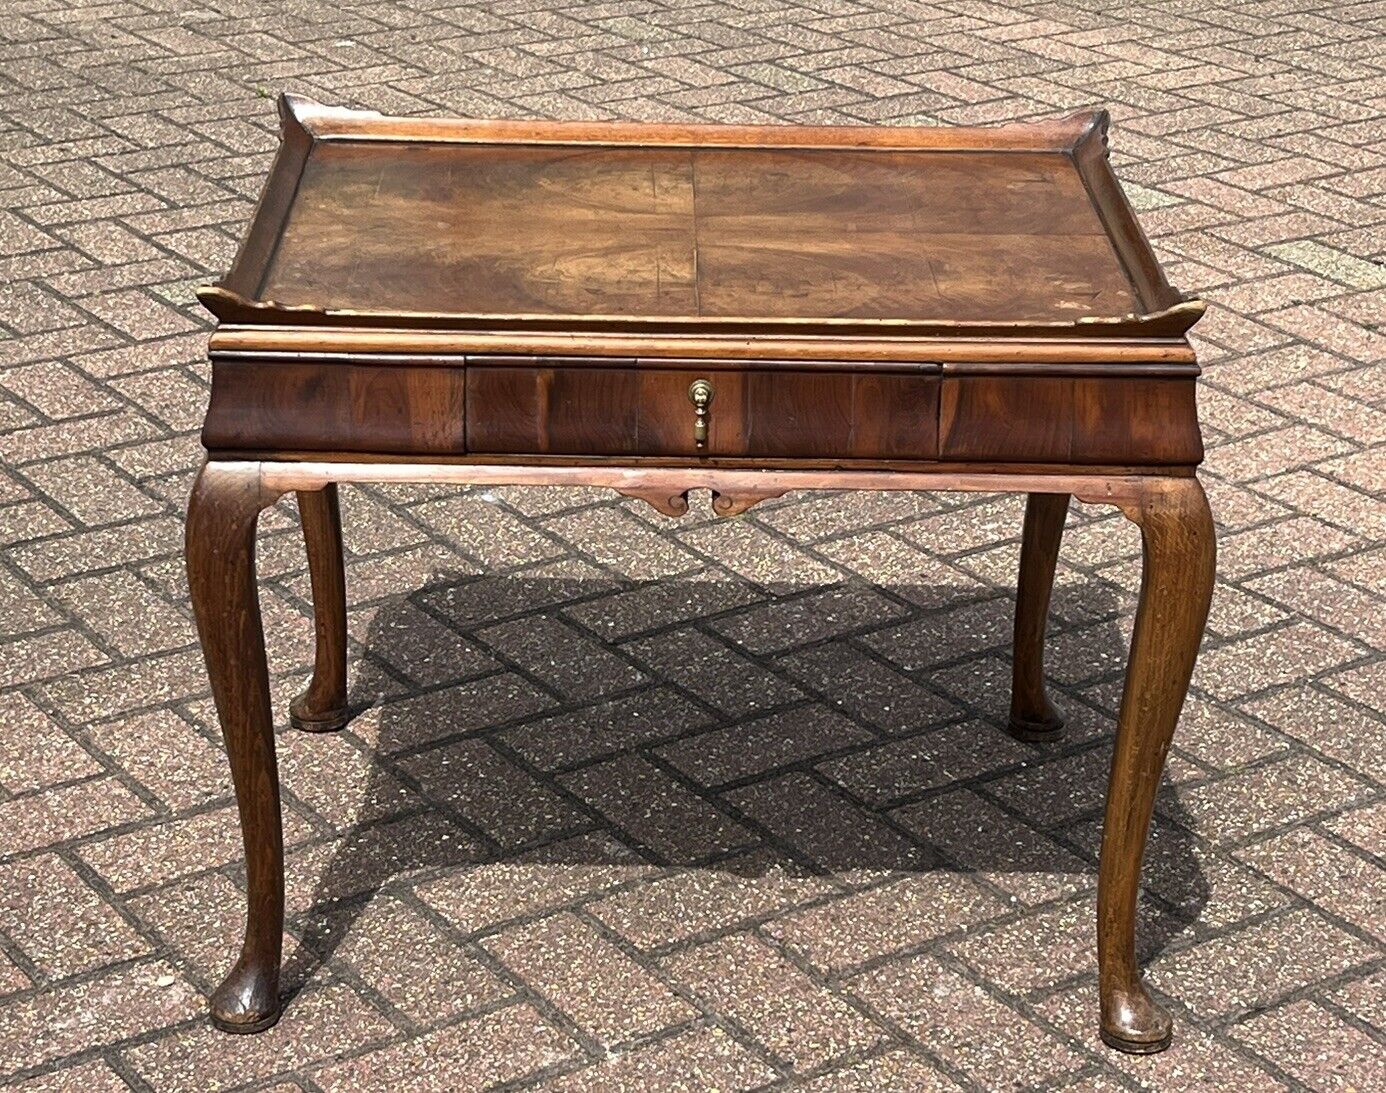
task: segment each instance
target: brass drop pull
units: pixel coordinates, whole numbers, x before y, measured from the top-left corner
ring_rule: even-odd
[[[688,390],[688,396],[695,409],[694,437],[696,446],[701,447],[705,446],[708,438],[708,409],[714,397],[714,389],[707,379],[700,378],[692,382]]]

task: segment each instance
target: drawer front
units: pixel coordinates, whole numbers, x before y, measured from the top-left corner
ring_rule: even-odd
[[[926,374],[779,369],[746,370],[721,367],[654,367],[632,363],[628,366],[517,367],[469,364],[467,378],[467,448],[472,452],[506,454],[792,458],[935,459],[937,447],[938,376]],[[699,446],[695,432],[699,417],[689,388],[700,379],[710,384],[712,397],[706,408],[706,442]]]
[[[203,445],[211,450],[332,451],[415,455],[464,453],[464,368],[444,366],[372,365],[351,363],[221,359],[213,361],[212,396],[202,435]]]
[[[1194,378],[1103,377],[947,376],[943,379],[940,420],[940,451],[942,460],[1132,465],[1193,465],[1201,461],[1203,452],[1195,402],[1196,389]]]

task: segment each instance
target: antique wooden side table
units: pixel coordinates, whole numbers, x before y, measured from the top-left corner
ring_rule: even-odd
[[[794,489],[1022,491],[1028,494],[1019,572],[1010,729],[1029,740],[1050,737],[1061,724],[1044,691],[1041,645],[1068,497],[1115,505],[1141,529],[1144,570],[1108,790],[1098,892],[1101,1034],[1113,1048],[1155,1052],[1170,1042],[1170,1019],[1144,988],[1133,944],[1138,878],[1159,779],[1201,640],[1214,576],[1213,521],[1194,470],[1202,457],[1189,329],[1203,311],[1169,286],[1107,162],[1105,113],[999,128],[761,128],[413,120],[331,108],[291,95],[281,100],[283,142],[247,236],[226,280],[199,293],[220,324],[211,338],[212,393],[202,437],[208,456],[190,496],[186,550],[193,603],[232,769],[248,860],[248,913],[243,952],[210,1003],[214,1022],[225,1031],[257,1032],[277,1020],[284,896],[281,821],[271,704],[254,566],[257,514],[286,492],[297,493],[307,545],[317,632],[316,672],[289,714],[298,729],[329,731],[346,723],[345,596],[336,484],[344,481],[608,486],[678,517],[692,488],[707,488],[723,516]]]

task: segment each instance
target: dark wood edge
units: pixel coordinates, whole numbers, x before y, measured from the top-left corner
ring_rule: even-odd
[[[661,358],[460,354],[448,355],[372,354],[254,351],[237,352],[215,351],[209,355],[213,364],[250,364],[266,362],[315,364],[420,367],[597,368],[633,368],[659,370],[746,371],[747,358],[730,359],[665,357]],[[755,369],[861,374],[887,374],[998,375],[1051,377],[1144,378],[1193,379],[1202,373],[1197,363],[1146,361],[1075,362],[1070,360],[1048,361],[952,361],[807,360],[787,358],[754,360]]]
[[[553,356],[451,354],[427,355],[392,353],[277,352],[265,350],[232,352],[217,350],[208,354],[213,364],[261,363],[259,362],[414,367],[627,368],[666,370],[695,369],[712,372],[746,370],[747,358],[708,359],[670,357],[656,358],[579,356],[558,354]],[[943,369],[937,361],[884,361],[758,359],[754,361],[755,369],[827,372],[939,375]]]
[[[1097,378],[1110,379],[1161,378],[1192,380],[1201,375],[1202,369],[1195,363],[1148,361],[1107,361],[1101,362],[1071,361],[1034,362],[978,361],[942,362],[941,371],[944,376],[1014,376],[1066,378]]]
[[[930,362],[1164,363],[1195,364],[1195,354],[1186,340],[1085,337],[1009,338],[781,334],[750,337],[727,334],[611,333],[402,331],[370,328],[310,328],[290,326],[223,325],[210,336],[211,353],[259,353],[289,359],[309,353],[410,358],[422,363],[456,364],[456,356],[501,354],[525,357],[581,356],[590,358],[707,360],[711,359],[823,361]]]
[[[264,277],[279,243],[286,218],[295,197],[314,139],[291,108],[290,96],[280,96],[281,140],[268,176],[251,217],[249,230],[234,258],[229,271],[218,285],[198,286],[197,297],[205,308],[220,319],[222,312],[259,295]]]
[[[696,461],[676,456],[555,456],[477,453],[457,455],[293,450],[208,449],[209,461],[257,462],[267,466],[305,463],[381,467],[421,467],[474,468],[484,481],[503,474],[536,474],[558,469],[566,479],[582,468],[605,478],[618,471],[680,470],[694,476],[719,471],[779,473],[844,473],[966,475],[1023,475],[1035,477],[1094,476],[1149,477],[1188,477],[1195,474],[1196,464],[1111,464],[967,462],[926,460],[804,459],[767,460],[760,457],[713,457]],[[405,471],[385,471],[391,476]]]
[[[866,148],[943,151],[1069,151],[1093,123],[1094,112],[1086,111],[1059,118],[992,126],[950,127],[739,125],[565,121],[407,118],[325,105],[301,95],[287,94],[281,97],[281,108],[290,112],[301,126],[318,140],[509,144],[610,145],[634,144],[649,147],[795,148],[838,149]]]
[[[1096,113],[1092,124],[1075,144],[1071,153],[1077,170],[1097,214],[1139,301],[1147,314],[1183,315],[1190,320],[1178,333],[1181,337],[1203,313],[1205,306],[1202,301],[1187,299],[1170,285],[1125,193],[1110,163],[1109,146],[1110,115],[1104,110]]]
[[[901,336],[1010,337],[1056,338],[1077,336],[1179,339],[1205,312],[1202,301],[1178,301],[1162,311],[1121,316],[1089,316],[1054,322],[765,317],[747,316],[711,317],[679,315],[625,316],[462,313],[328,309],[253,299],[222,284],[198,288],[199,302],[225,324],[315,328],[322,327],[432,331],[608,333],[682,332],[755,336],[766,334],[827,334],[841,336],[857,333],[878,337]]]

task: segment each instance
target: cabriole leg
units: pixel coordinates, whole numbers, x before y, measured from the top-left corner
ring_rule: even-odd
[[[263,487],[256,463],[207,464],[202,468],[191,493],[186,528],[186,557],[192,604],[230,762],[245,846],[247,873],[247,920],[241,956],[211,999],[211,1020],[222,1030],[240,1033],[258,1032],[272,1025],[281,1013],[278,992],[284,910],[282,830],[278,779],[265,651],[255,572],[255,535],[259,512],[278,496]]]
[[[307,689],[290,703],[290,722],[296,729],[312,732],[326,732],[342,728],[348,722],[346,675],[346,613],[345,580],[339,503],[335,484],[329,483],[320,490],[298,492],[297,497],[309,565],[316,634],[316,650],[313,676]]]
[[[1215,532],[1205,493],[1195,478],[1152,480],[1140,501],[1122,509],[1142,532],[1144,567],[1128,667],[1116,733],[1099,868],[1098,927],[1102,1039],[1110,1046],[1130,1053],[1154,1053],[1168,1046],[1171,1036],[1171,1017],[1148,996],[1136,958],[1135,925],[1140,871],[1156,794],[1170,743],[1185,697],[1207,618],[1214,579]]]
[[[1044,643],[1048,612],[1061,538],[1069,503],[1069,494],[1028,494],[1024,523],[1018,582],[1013,648],[1013,682],[1009,729],[1011,734],[1022,740],[1042,741],[1055,739],[1064,724],[1048,698],[1044,676]]]

